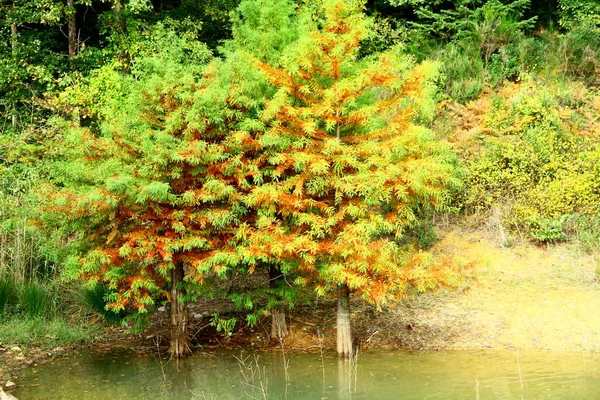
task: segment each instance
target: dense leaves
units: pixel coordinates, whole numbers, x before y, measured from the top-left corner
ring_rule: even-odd
[[[186,303],[208,294],[225,296],[251,313],[247,320],[255,324],[262,308],[278,313],[304,295],[351,293],[379,306],[397,301],[403,295],[457,283],[458,269],[454,262],[423,251],[416,243],[432,245],[431,214],[458,210],[545,242],[593,235],[599,216],[598,145],[600,50],[597,1],[563,0],[550,4],[522,0],[256,1],[32,1],[22,0],[0,4],[0,281],[7,274],[19,282],[58,276],[87,279],[111,309],[149,311],[159,302]],[[269,275],[261,285],[223,289],[223,281],[244,282]],[[214,326],[230,332],[234,320],[214,316]]]
[[[598,95],[581,87],[563,86],[557,85],[541,88],[531,82],[509,85],[496,94],[491,94],[475,103],[455,109],[457,120],[463,123],[474,116],[477,120],[473,130],[461,127],[457,130],[455,138],[468,153],[467,162],[470,172],[468,179],[469,192],[465,192],[463,204],[470,212],[487,212],[491,207],[502,211],[503,223],[514,229],[525,229],[534,238],[541,241],[551,241],[564,239],[563,225],[569,216],[576,214],[590,217],[597,214],[600,197],[597,165],[599,153],[597,142],[599,103]],[[485,141],[483,148],[480,142],[482,135]]]
[[[277,69],[263,62],[261,67],[277,90],[266,104],[262,117],[267,129],[260,139],[269,158],[263,184],[251,193],[249,203],[260,211],[259,234],[268,233],[269,241],[260,248],[272,257],[295,256],[306,282],[317,282],[317,291],[321,293],[337,285],[346,285],[368,300],[380,304],[401,293],[413,282],[412,260],[402,260],[396,243],[408,227],[416,223],[420,211],[429,207],[442,211],[446,198],[446,187],[456,185],[452,152],[427,129],[414,125],[412,121],[428,92],[428,80],[435,68],[428,63],[416,67],[396,49],[362,60],[357,59],[360,41],[367,33],[368,21],[353,7],[339,1],[324,2],[324,21],[293,45]]]

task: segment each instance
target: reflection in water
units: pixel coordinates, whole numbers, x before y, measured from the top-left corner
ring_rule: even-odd
[[[541,353],[519,352],[494,352],[364,352],[355,360],[339,360],[335,354],[310,354],[288,353],[283,358],[281,352],[248,353],[217,351],[199,353],[191,359],[173,361],[128,353],[89,353],[24,371],[19,378],[20,388],[14,393],[20,400],[37,399],[183,399],[326,399],[331,400],[396,399],[600,399],[600,356],[586,353]],[[286,362],[288,366],[288,382],[285,378]]]
[[[338,388],[337,395],[339,400],[351,400],[357,397],[358,369],[358,351],[356,351],[350,359],[338,359],[337,365],[338,377]]]
[[[338,398],[346,400],[346,399],[350,400],[352,398],[351,377],[350,378],[351,371],[350,364],[350,360],[344,359],[338,359],[337,368],[338,366]]]

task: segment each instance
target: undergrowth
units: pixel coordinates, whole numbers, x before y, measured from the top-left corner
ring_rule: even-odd
[[[451,121],[454,129],[444,128],[462,156],[467,172],[464,190],[455,196],[455,202],[465,215],[480,215],[483,219],[490,218],[494,210],[502,210],[499,220],[502,225],[512,231],[524,232],[531,240],[543,243],[550,243],[569,239],[584,240],[588,247],[595,246],[599,239],[595,233],[600,213],[600,147],[597,136],[600,131],[600,93],[576,82],[544,80],[533,77],[517,83],[506,83],[499,90],[486,92],[477,100],[462,106],[457,104],[449,107],[444,122]]]
[[[51,280],[46,282],[31,280],[27,282],[17,282],[11,277],[5,275],[0,277],[0,343],[25,345],[34,344],[49,348],[61,345],[67,345],[89,340],[94,331],[99,327],[98,318],[94,315],[100,315],[102,319],[110,323],[119,323],[124,316],[105,310],[105,301],[106,287],[100,287],[94,290],[79,288],[77,283],[66,284]]]
[[[106,285],[96,284],[96,285],[82,289],[78,297],[79,303],[86,307],[88,312],[101,316],[106,322],[113,324],[117,324],[121,322],[126,315],[126,311],[122,310],[115,312],[106,308],[107,302],[107,296],[112,292]]]
[[[45,348],[51,348],[62,345],[76,344],[88,340],[92,337],[94,330],[93,326],[81,324],[72,324],[62,317],[55,317],[51,319],[40,317],[23,319],[19,317],[13,317],[8,319],[0,321],[0,342],[6,344],[15,344],[24,345],[35,344]]]

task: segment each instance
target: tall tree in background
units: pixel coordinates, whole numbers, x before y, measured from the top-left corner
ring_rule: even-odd
[[[600,28],[600,2],[593,0],[558,0],[559,8],[558,6],[560,18],[559,22],[562,27],[573,29],[580,25],[587,25]]]
[[[2,128],[0,133],[5,134],[5,121],[10,121],[10,130],[14,133],[21,129],[24,121],[30,122],[35,119],[31,111],[40,107],[34,104],[32,99],[38,96],[50,86],[50,81],[55,68],[60,62],[48,47],[51,40],[47,35],[32,27],[40,27],[58,30],[62,16],[62,5],[58,2],[50,0],[42,3],[30,0],[17,0],[13,1],[0,2],[0,116]]]
[[[419,212],[426,208],[443,209],[447,194],[447,188],[456,184],[454,157],[448,146],[437,140],[430,130],[412,123],[421,105],[427,102],[428,80],[435,70],[431,64],[416,66],[396,49],[364,59],[358,59],[359,44],[369,33],[369,22],[362,12],[363,3],[359,1],[325,0],[315,16],[322,15],[322,20],[314,19],[309,31],[285,51],[280,67],[264,62],[258,64],[276,90],[264,107],[262,120],[266,128],[259,138],[267,161],[262,168],[269,180],[253,190],[248,203],[259,211],[256,247],[273,257],[296,259],[303,283],[314,285],[318,293],[334,293],[338,299],[337,318],[338,352],[341,357],[350,357],[353,353],[350,323],[350,294],[354,293],[364,299],[379,305],[395,301],[409,288],[428,289],[452,281],[455,272],[448,263],[431,264],[430,257],[402,252],[397,243],[407,228],[417,221]]]
[[[77,12],[74,0],[67,0],[66,5],[66,11],[65,11],[67,23],[68,51],[68,58],[70,59],[74,58],[77,54],[79,45],[78,41],[77,32]]]

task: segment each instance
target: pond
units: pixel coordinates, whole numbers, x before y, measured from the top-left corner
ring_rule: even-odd
[[[20,387],[13,393],[19,400],[68,399],[322,399],[600,399],[600,355],[587,353],[555,353],[512,351],[499,352],[491,351],[480,352],[450,351],[433,352],[369,351],[360,353],[354,362],[340,361],[333,353],[302,353],[219,351],[199,350],[194,357],[178,362],[127,352],[108,352],[88,353],[25,370],[19,377]]]

